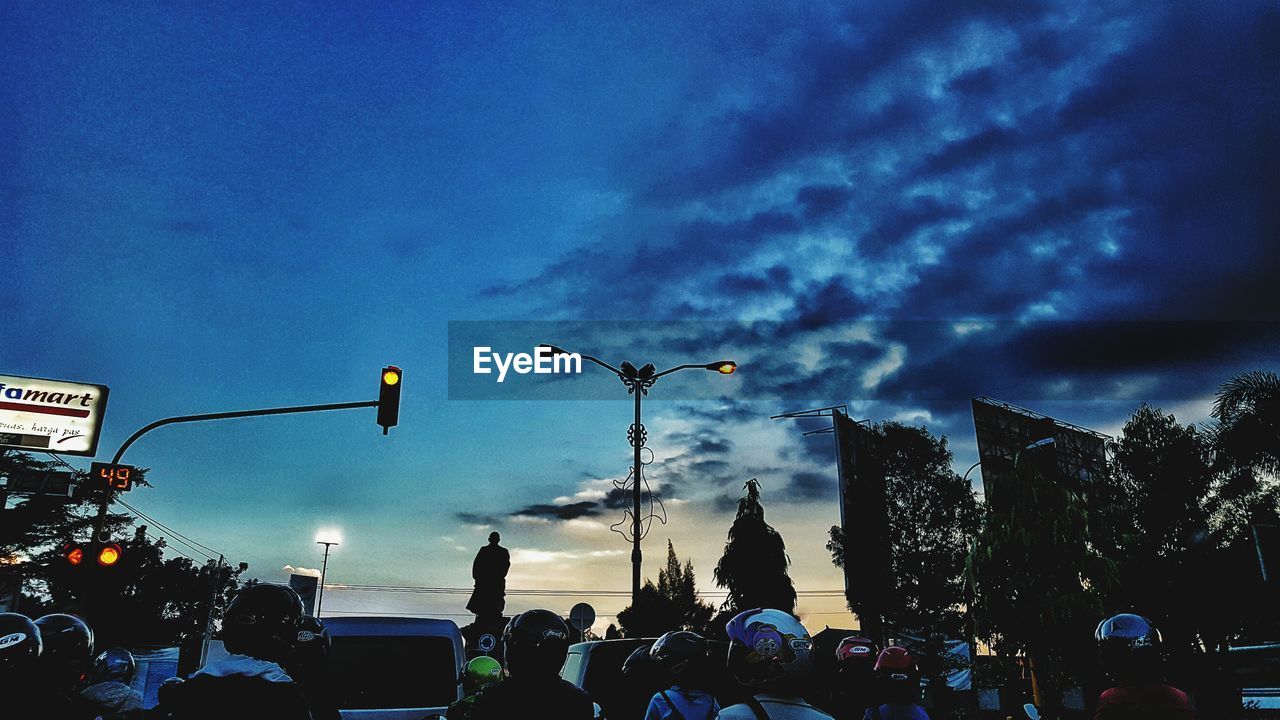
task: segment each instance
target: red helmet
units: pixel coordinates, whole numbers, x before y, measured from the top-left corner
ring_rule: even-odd
[[[910,681],[919,677],[919,670],[916,660],[905,647],[891,646],[882,651],[876,660],[875,669],[876,673],[889,680],[903,682]]]
[[[860,636],[850,636],[842,639],[836,648],[835,655],[837,665],[843,665],[849,662],[874,664],[878,655],[878,647],[873,640]]]

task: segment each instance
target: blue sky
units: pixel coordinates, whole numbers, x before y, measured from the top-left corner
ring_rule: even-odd
[[[160,416],[271,405],[373,399],[378,367],[395,362],[407,373],[401,426],[382,438],[367,411],[166,428],[138,443],[127,459],[152,468],[156,488],[132,493],[130,504],[275,580],[284,565],[316,566],[315,529],[338,525],[347,539],[334,556],[332,581],[460,587],[491,522],[521,551],[512,587],[627,588],[626,546],[607,532],[614,511],[521,513],[531,507],[595,503],[628,464],[629,403],[606,375],[584,374],[611,401],[451,400],[449,321],[643,321],[642,330],[595,336],[610,359],[663,364],[734,357],[743,367],[735,378],[682,377],[656,389],[646,417],[657,459],[650,474],[673,504],[646,557],[658,560],[668,535],[708,584],[730,518],[725,503],[748,477],[761,476],[770,514],[789,542],[802,590],[840,586],[819,543],[838,511],[816,478],[833,473],[830,448],[766,416],[813,405],[848,404],[858,417],[919,421],[950,437],[960,467],[975,459],[968,397],[984,393],[1110,432],[1143,400],[1160,404],[1188,422],[1204,420],[1212,390],[1233,372],[1277,366],[1275,269],[1280,263],[1278,92],[1280,15],[1272,4],[991,2],[664,7],[594,4],[512,7],[494,3],[387,3],[358,10],[310,5],[6,4],[0,11],[0,233],[4,238],[0,372],[101,383],[111,386],[103,448]],[[465,600],[334,593],[335,607],[459,611]],[[801,610],[835,613],[839,605],[813,600]]]

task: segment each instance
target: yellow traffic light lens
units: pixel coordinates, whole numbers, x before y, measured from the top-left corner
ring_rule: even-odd
[[[383,376],[383,382],[388,385],[394,385],[398,383],[400,379],[399,373],[394,371],[386,371]]]
[[[121,550],[118,545],[113,544],[102,547],[99,552],[98,559],[99,564],[105,566],[111,566],[117,563],[121,555]]]
[[[729,375],[734,373],[736,369],[736,363],[723,363],[718,368],[718,372],[725,375]]]

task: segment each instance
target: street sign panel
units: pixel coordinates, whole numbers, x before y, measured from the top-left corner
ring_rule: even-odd
[[[95,456],[109,391],[106,386],[18,376],[0,375],[0,446],[59,454]]]
[[[580,631],[584,631],[592,626],[596,618],[596,614],[592,606],[586,603],[577,603],[570,609],[570,625],[574,628]]]
[[[10,494],[27,494],[50,495],[70,498],[73,494],[73,473],[66,471],[47,471],[28,474],[22,474],[0,475],[0,491],[6,492]]]

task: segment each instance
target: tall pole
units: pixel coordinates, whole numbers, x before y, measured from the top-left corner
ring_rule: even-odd
[[[643,390],[638,383],[634,388],[635,402],[635,413],[632,437],[632,444],[634,449],[633,462],[633,502],[632,607],[637,607],[641,584],[642,555],[641,546],[641,527],[642,475],[641,451],[645,442],[645,433],[641,420],[641,405]]]
[[[202,668],[207,661],[209,644],[211,640],[214,614],[216,601],[220,587],[221,574],[220,570],[225,558],[220,554],[216,565],[211,575],[211,594],[201,650],[200,664]]]
[[[317,544],[321,544],[325,546],[325,550],[322,563],[322,572],[319,583],[318,593],[315,617],[320,619],[322,604],[324,587],[327,570],[327,561],[331,545],[332,546],[340,543],[329,541],[317,541]]]

